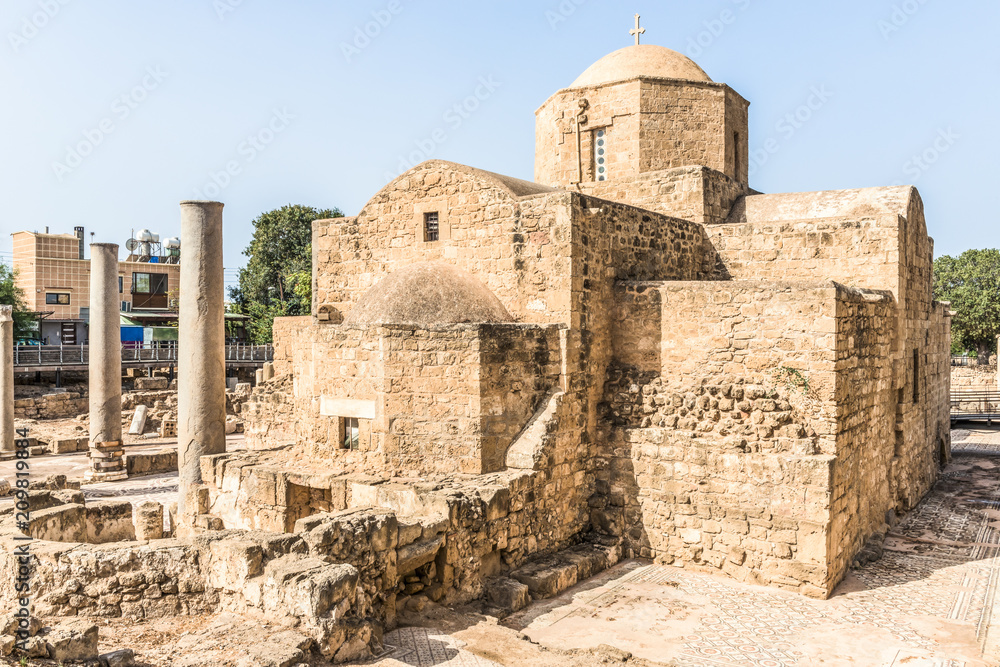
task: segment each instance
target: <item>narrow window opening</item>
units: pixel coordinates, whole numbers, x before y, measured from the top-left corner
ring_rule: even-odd
[[[739,132],[734,132],[734,147],[733,151],[735,164],[734,165],[734,176],[737,182],[742,182],[743,178],[742,169],[741,137]]]
[[[432,212],[424,214],[424,242],[435,242],[439,240],[439,216],[438,212]]]
[[[355,418],[343,418],[343,432],[342,449],[355,450],[359,450],[360,434],[360,426],[359,419]]]
[[[608,171],[607,134],[606,129],[599,129],[594,134],[594,170],[597,181],[607,181],[609,173]]]
[[[918,403],[920,399],[920,367],[919,352],[916,348],[913,352],[913,402]]]

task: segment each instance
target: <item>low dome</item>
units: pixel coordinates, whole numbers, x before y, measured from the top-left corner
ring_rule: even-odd
[[[633,45],[610,54],[598,61],[588,69],[572,84],[572,88],[591,86],[632,79],[640,77],[711,82],[711,78],[693,61],[684,55],[664,47],[653,45]]]
[[[345,325],[399,324],[425,326],[440,324],[484,323],[511,322],[512,318],[498,298],[474,275],[451,265],[435,263],[415,263],[398,270],[385,277],[363,295],[344,321]]]

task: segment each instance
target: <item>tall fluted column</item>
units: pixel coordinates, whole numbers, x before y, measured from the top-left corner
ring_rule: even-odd
[[[13,357],[14,335],[13,329],[12,306],[0,306],[0,452],[15,452],[14,401],[14,378]]]
[[[127,474],[124,468],[122,439],[121,370],[120,297],[118,287],[118,244],[91,244],[90,277],[89,374],[90,448],[91,467],[85,475],[88,480],[107,481],[125,479]]]
[[[181,239],[183,244],[180,268],[179,347],[178,363],[179,523],[190,526],[193,520],[203,509],[199,500],[203,495],[200,457],[226,452],[225,425],[225,334],[224,311],[223,224],[223,204],[218,202],[182,201]]]

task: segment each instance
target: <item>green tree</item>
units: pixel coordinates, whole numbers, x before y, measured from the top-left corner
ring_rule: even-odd
[[[297,205],[288,205],[279,209],[264,213],[253,221],[254,231],[251,243],[243,252],[249,259],[246,266],[240,269],[238,286],[229,289],[234,311],[252,317],[247,324],[248,335],[251,341],[259,344],[271,342],[274,317],[305,315],[311,312],[311,284],[312,266],[311,255],[312,221],[344,216],[338,209],[318,209]]]
[[[948,301],[956,314],[952,319],[953,350],[957,347],[976,352],[979,364],[985,364],[990,354],[996,352],[996,338],[1000,333],[1000,250],[994,249],[968,250],[958,257],[943,256],[935,260],[933,270],[934,298],[940,301]]]
[[[28,309],[23,290],[16,283],[17,271],[5,264],[0,263],[0,305],[13,305],[14,333],[15,338],[31,336],[32,324],[35,319],[33,313]]]

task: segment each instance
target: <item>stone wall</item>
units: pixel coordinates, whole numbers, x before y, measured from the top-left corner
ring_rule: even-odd
[[[998,387],[997,376],[997,365],[983,366],[971,365],[973,366],[950,366],[950,380],[951,386],[954,390],[965,391],[997,391]]]
[[[559,299],[569,289],[569,216],[562,214],[573,195],[444,162],[433,161],[424,163],[387,186],[368,203],[357,217],[317,221],[313,227],[314,315],[320,306],[328,306],[345,315],[358,298],[387,274],[409,263],[443,261],[472,273],[487,285],[519,322],[546,323],[568,320],[568,303]],[[423,241],[423,215],[429,212],[438,212],[441,237],[436,243]]]
[[[256,389],[243,411],[249,448],[260,449],[292,441],[311,457],[321,460],[337,459],[338,469],[411,475],[439,472],[477,473],[502,469],[507,448],[540,406],[543,398],[560,382],[561,356],[558,328],[521,325],[444,326],[424,329],[402,326],[363,328],[314,324],[302,318],[294,322],[278,320],[275,367],[278,377]],[[333,398],[372,402],[375,418],[362,419],[359,450],[343,450],[338,417],[323,415],[322,402]]]
[[[888,527],[886,514],[897,508],[896,487],[905,483],[908,467],[895,465],[897,396],[893,389],[894,379],[893,348],[897,335],[897,308],[891,294],[864,292],[844,289],[839,291],[836,306],[837,326],[835,348],[837,373],[834,400],[836,404],[836,459],[833,472],[828,545],[829,580],[835,585],[844,575],[853,559],[873,534],[884,535]],[[929,450],[929,443],[924,443],[924,450]]]
[[[607,181],[581,184],[580,190],[588,195],[611,201],[620,202],[676,218],[709,225],[725,223],[733,206],[747,191],[746,187],[722,173],[705,167],[692,166],[644,173],[629,179],[614,179]]]
[[[624,538],[627,552],[691,567],[717,568],[743,580],[788,588],[821,597],[829,595],[867,539],[886,532],[886,513],[903,505],[897,489],[914,487],[908,476],[927,474],[924,462],[895,461],[896,392],[892,389],[896,307],[891,294],[857,291],[832,283],[810,285],[742,282],[619,283],[615,327],[614,368],[605,386],[605,412],[609,427],[594,452],[598,472],[592,519],[596,530]],[[920,455],[933,462],[935,444],[924,442]]]
[[[567,189],[576,183],[598,182],[594,145],[596,131],[604,130],[606,143],[604,158],[608,181],[629,181],[646,172],[700,165],[713,169],[746,184],[748,162],[747,102],[727,85],[707,82],[636,79],[629,81],[562,90],[546,101],[536,113],[536,148],[535,181]],[[577,116],[582,113],[580,149],[577,140]],[[580,162],[584,172],[580,178]]]
[[[15,418],[22,419],[59,419],[76,417],[89,411],[89,400],[85,394],[70,392],[60,392],[32,398],[24,398],[15,400]]]
[[[358,567],[370,599],[389,603],[395,595],[404,593],[405,577],[420,569],[424,577],[434,562],[432,582],[420,588],[438,586],[441,599],[450,604],[467,602],[482,595],[488,579],[520,566],[534,555],[554,552],[573,544],[586,522],[585,505],[576,502],[563,483],[555,487],[545,472],[511,471],[462,480],[437,477],[423,484],[353,475],[304,474],[261,463],[261,454],[224,454],[203,460],[203,472],[212,487],[210,512],[228,529],[254,529],[301,534],[310,546],[310,555],[327,556]],[[384,537],[362,539],[343,525],[371,521],[371,517],[390,532]],[[315,531],[322,525],[325,536],[314,540],[302,532]],[[325,511],[310,500],[319,492],[326,500]],[[398,551],[394,559],[379,552],[393,548]]]

